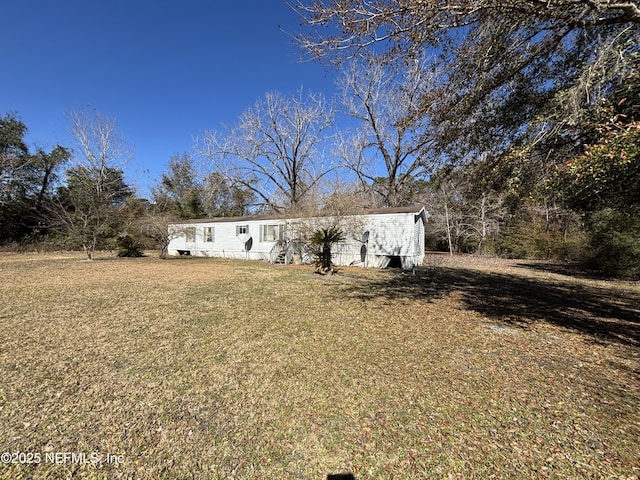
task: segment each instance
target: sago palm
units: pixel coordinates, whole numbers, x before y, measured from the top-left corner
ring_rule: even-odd
[[[321,271],[324,273],[328,273],[333,271],[331,248],[335,244],[344,241],[346,237],[343,232],[336,227],[330,227],[326,228],[322,228],[316,231],[310,236],[309,241],[310,244],[318,247],[319,266]]]

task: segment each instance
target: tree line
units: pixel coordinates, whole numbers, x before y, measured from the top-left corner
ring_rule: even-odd
[[[457,2],[378,0],[365,3],[343,0],[295,4],[307,28],[298,38],[305,52],[339,70],[338,95],[334,100],[303,90],[290,97],[273,91],[248,108],[231,128],[201,133],[193,151],[172,156],[148,199],[139,199],[125,181],[123,168],[129,154],[112,121],[88,110],[70,115],[75,146],[31,153],[24,142],[26,127],[15,114],[6,114],[0,124],[0,242],[63,241],[89,252],[113,244],[140,246],[153,240],[164,247],[167,223],[180,219],[273,212],[303,214],[356,212],[368,208],[424,204],[432,215],[427,235],[431,248],[455,252],[579,260],[612,275],[640,276],[640,165],[638,150],[640,131],[640,74],[638,70],[640,10],[633,2],[499,2],[488,0]]]

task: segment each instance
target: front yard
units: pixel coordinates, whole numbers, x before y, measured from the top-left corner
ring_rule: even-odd
[[[640,285],[568,276],[549,264],[469,258],[430,257],[414,277],[397,271],[344,268],[335,277],[318,277],[309,266],[271,266],[263,263],[200,258],[160,259],[118,259],[105,256],[88,263],[79,254],[0,255],[0,479],[69,478],[325,479],[328,473],[352,472],[356,479],[493,478],[639,478],[640,469]]]

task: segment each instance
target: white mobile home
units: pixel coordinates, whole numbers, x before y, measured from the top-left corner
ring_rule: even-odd
[[[424,242],[425,226],[429,215],[422,206],[370,210],[363,213],[339,218],[329,217],[294,218],[275,215],[244,217],[225,217],[187,221],[169,226],[169,255],[188,255],[263,260],[274,263],[280,261],[289,264],[298,252],[305,260],[304,233],[331,224],[336,224],[346,233],[346,240],[333,247],[333,262],[337,265],[356,265],[368,267],[381,267],[394,266],[410,269],[421,264],[424,258]]]

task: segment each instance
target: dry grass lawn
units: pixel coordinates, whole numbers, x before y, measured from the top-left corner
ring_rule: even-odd
[[[356,479],[553,478],[639,478],[640,469],[640,285],[564,275],[562,267],[541,263],[431,256],[414,277],[399,272],[345,268],[329,279],[312,274],[310,267],[276,267],[261,263],[210,259],[119,259],[107,256],[86,263],[80,254],[0,255],[0,478],[271,479],[325,479],[329,473],[352,472]]]

